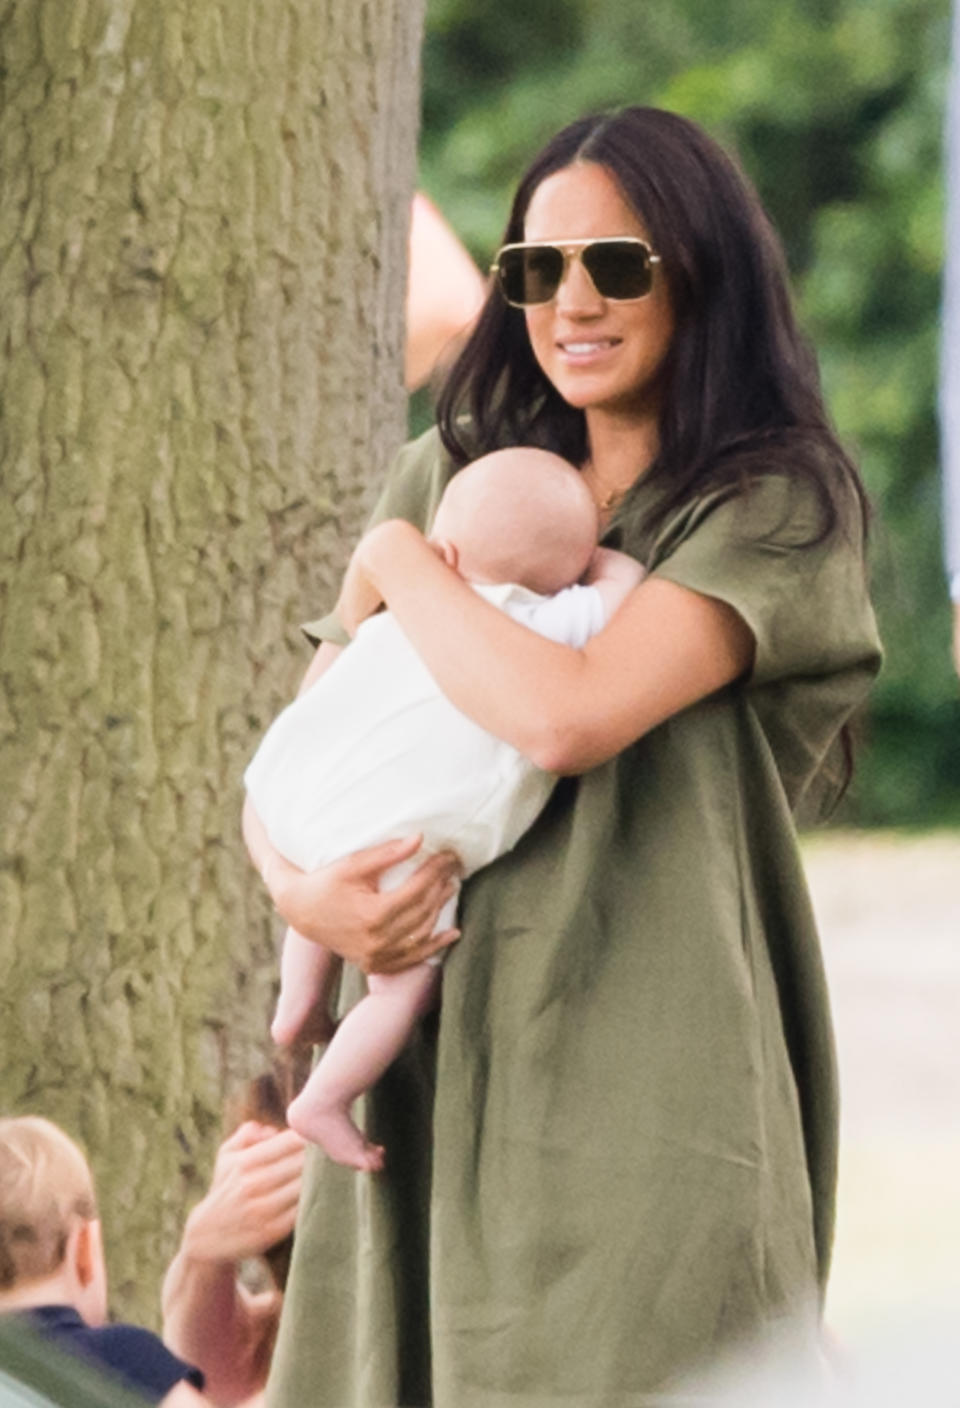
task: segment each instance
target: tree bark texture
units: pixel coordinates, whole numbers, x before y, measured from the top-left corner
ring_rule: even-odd
[[[0,0],[0,1065],[4,1110],[46,1113],[77,1135],[90,1151],[101,1196],[116,1308],[127,1318],[155,1319],[159,1277],[198,1179],[208,1172],[226,1087],[262,1068],[275,969],[274,923],[239,841],[242,770],[267,723],[291,693],[308,660],[294,623],[324,607],[387,458],[402,436],[401,351],[407,220],[415,166],[421,0]]]

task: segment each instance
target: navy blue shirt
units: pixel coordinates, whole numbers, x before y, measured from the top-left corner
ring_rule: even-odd
[[[204,1375],[169,1351],[158,1336],[148,1330],[125,1324],[111,1324],[100,1327],[89,1327],[73,1308],[65,1305],[52,1305],[18,1312],[40,1335],[53,1341],[67,1353],[74,1354],[122,1379],[128,1387],[139,1393],[149,1402],[159,1403],[178,1382],[185,1380],[198,1389],[203,1389]]]

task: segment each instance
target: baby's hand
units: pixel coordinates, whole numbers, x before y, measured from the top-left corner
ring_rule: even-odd
[[[592,586],[599,590],[604,600],[608,620],[630,592],[641,584],[646,572],[642,565],[627,554],[604,547],[597,547],[592,556],[583,579],[584,585]]]
[[[582,580],[585,585],[594,585],[599,581],[615,579],[629,581],[631,586],[638,585],[646,573],[644,568],[634,559],[625,553],[606,547],[598,546],[593,552]]]

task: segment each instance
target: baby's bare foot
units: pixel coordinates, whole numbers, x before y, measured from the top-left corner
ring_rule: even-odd
[[[333,1161],[360,1171],[379,1172],[384,1168],[385,1152],[383,1147],[369,1142],[350,1118],[346,1110],[339,1107],[317,1106],[301,1095],[287,1108],[288,1125],[304,1138],[320,1146]]]

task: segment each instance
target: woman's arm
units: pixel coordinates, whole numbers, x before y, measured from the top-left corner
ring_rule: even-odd
[[[732,608],[717,600],[655,578],[647,579],[629,595],[610,623],[580,651],[537,636],[480,597],[447,566],[414,527],[400,519],[378,525],[357,548],[358,564],[384,599],[445,694],[462,711],[550,772],[580,773],[607,760],[667,718],[746,674],[752,663],[754,643],[750,629]]]

